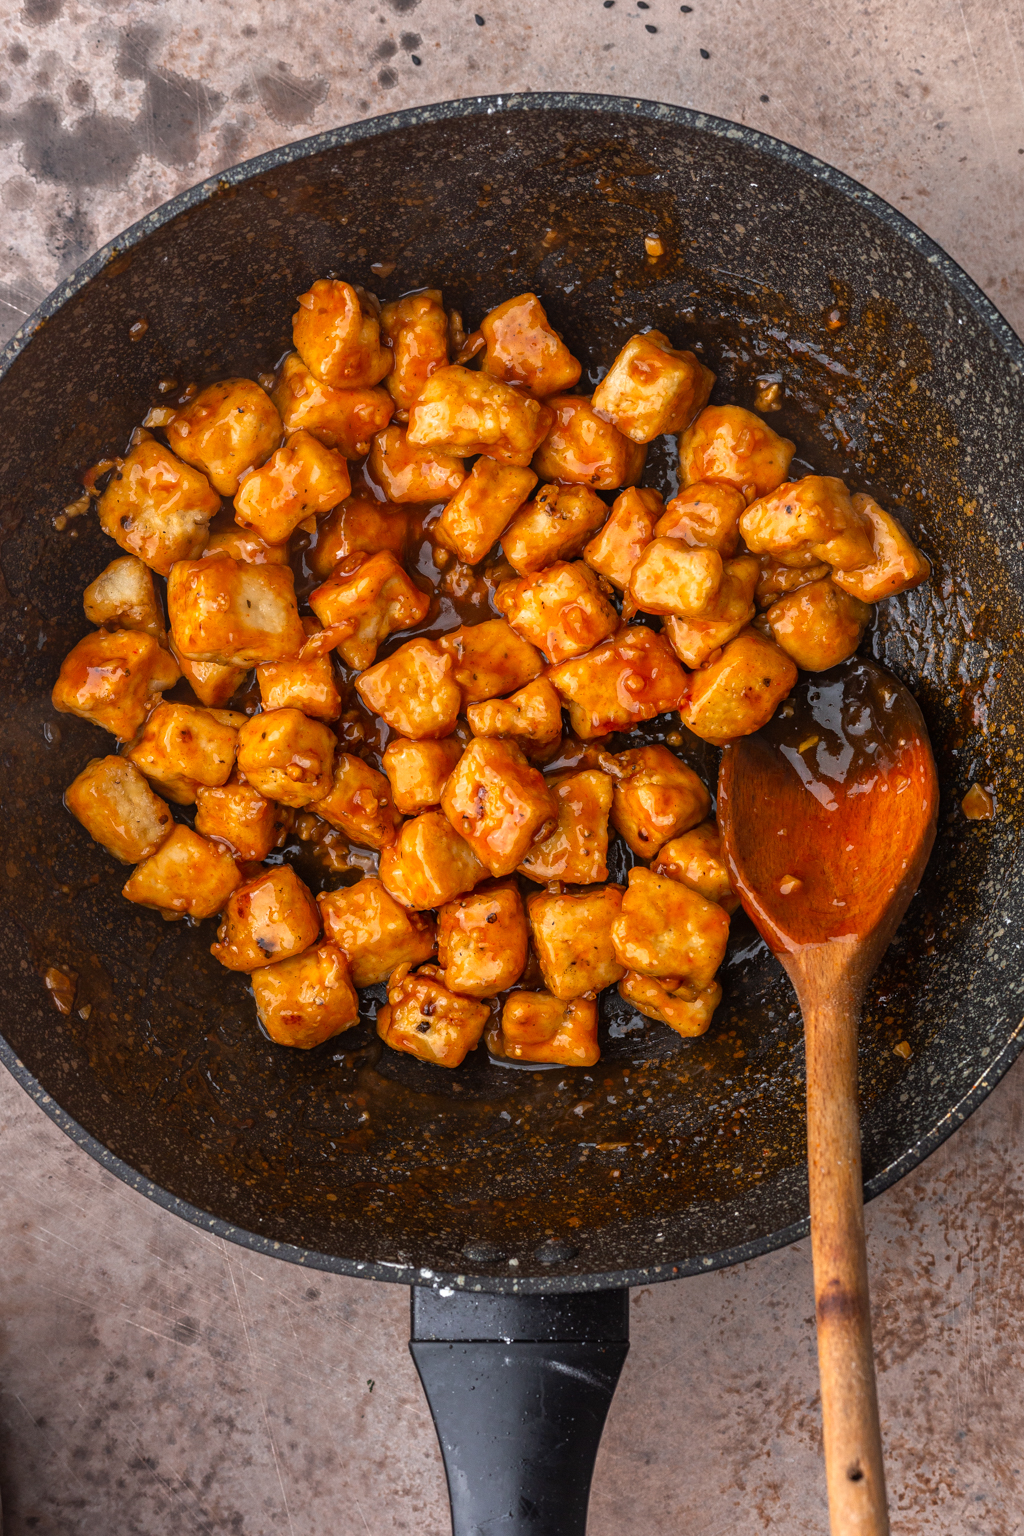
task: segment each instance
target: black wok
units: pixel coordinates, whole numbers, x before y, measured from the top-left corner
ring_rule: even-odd
[[[86,632],[81,589],[117,552],[89,516],[53,525],[87,465],[122,446],[166,377],[195,381],[268,370],[287,348],[294,295],[332,270],[389,298],[419,284],[439,285],[472,323],[499,298],[534,287],[594,380],[632,330],[654,325],[703,352],[719,376],[714,398],[752,405],[759,378],[782,377],[785,402],[771,424],[797,440],[799,467],[839,474],[898,511],[935,564],[932,583],[883,607],[864,646],[912,687],[926,715],[944,788],[938,840],[924,883],[871,990],[861,1037],[861,1090],[867,1194],[876,1194],[914,1167],[973,1110],[1021,1049],[1021,736],[1014,734],[1023,683],[1022,344],[965,274],[901,215],[837,172],[762,134],[680,109],[603,97],[545,95],[449,103],[343,128],[256,159],[173,200],[95,256],[51,296],[5,351],[0,385],[0,642],[3,1060],[76,1142],[152,1199],[233,1241],[310,1266],[423,1287],[417,1329],[422,1338],[624,1339],[620,1298],[524,1314],[495,1299],[470,1327],[437,1310],[437,1297],[587,1293],[697,1273],[766,1252],[807,1230],[801,1025],[789,984],[742,919],[736,922],[724,1002],[707,1037],[687,1042],[616,1003],[605,1012],[601,1064],[590,1072],[513,1070],[479,1057],[448,1073],[382,1049],[372,1028],[373,997],[359,1028],[308,1054],[275,1048],[257,1032],[245,978],[223,971],[207,952],[212,932],[164,922],[119,897],[124,874],[62,810],[61,790],[108,741],[94,726],[53,712],[48,696],[63,654]],[[966,822],[958,801],[975,780],[995,787],[997,820]],[[49,966],[77,976],[74,1010],[61,1014],[43,984]],[[646,481],[671,487],[673,464],[662,450],[650,456]],[[694,742],[689,758],[713,783],[716,754]],[[605,1403],[626,1348],[608,1343]],[[660,233],[667,256],[646,260],[645,233]]]

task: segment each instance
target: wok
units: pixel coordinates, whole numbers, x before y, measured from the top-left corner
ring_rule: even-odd
[[[267,370],[287,348],[295,294],[331,271],[389,297],[428,283],[474,322],[500,298],[533,287],[594,382],[631,331],[654,325],[702,351],[719,376],[714,398],[752,405],[759,380],[781,378],[784,403],[770,423],[798,443],[796,472],[836,473],[898,511],[934,563],[932,583],[882,606],[864,648],[905,680],[923,705],[944,792],[937,843],[926,877],[867,999],[860,1060],[866,1194],[878,1194],[931,1152],[987,1094],[1021,1050],[1021,738],[1014,734],[1023,685],[1021,343],[965,273],[902,216],[838,172],[763,134],[678,108],[606,97],[553,94],[453,102],[356,124],[270,153],[198,186],[142,220],[56,290],[3,354],[0,627],[3,1061],[74,1141],[150,1199],[230,1240],[310,1267],[413,1285],[415,1351],[445,1448],[458,1529],[582,1531],[589,1466],[626,1346],[624,1289],[736,1263],[798,1238],[807,1228],[801,1022],[786,978],[742,918],[735,922],[723,1003],[707,1036],[687,1042],[615,1001],[605,1009],[601,1063],[589,1072],[499,1067],[479,1052],[453,1073],[383,1049],[373,1032],[374,995],[358,1028],[309,1053],[277,1049],[258,1033],[245,977],[223,971],[209,954],[210,926],[198,934],[122,900],[123,871],[63,811],[61,791],[108,739],[86,722],[53,713],[48,696],[63,655],[86,632],[81,589],[116,553],[91,516],[54,526],[86,466],[123,446],[165,377],[194,382]],[[966,822],[958,801],[975,780],[995,787],[997,819]],[[43,983],[50,966],[76,976],[74,1009],[61,1014]],[[672,488],[672,458],[662,447],[650,455],[645,481]],[[682,751],[713,785],[717,755],[696,741]],[[657,232],[667,254],[646,259],[644,234]]]

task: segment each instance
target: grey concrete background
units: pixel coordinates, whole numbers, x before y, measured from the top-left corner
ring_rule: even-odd
[[[0,329],[10,333],[60,275],[142,213],[218,168],[309,132],[402,106],[484,92],[568,87],[660,98],[759,126],[836,163],[904,210],[968,269],[1018,329],[1024,329],[1024,8],[1019,0],[699,1],[623,0],[317,0],[26,0],[22,7],[0,3]],[[253,1257],[150,1207],[70,1145],[4,1074],[0,1094],[0,1478],[8,1536],[193,1536],[320,1536],[445,1536],[448,1524],[439,1455],[406,1347],[406,1294]],[[950,1143],[868,1211],[882,1400],[895,1529],[902,1536],[1013,1536],[1024,1531],[1024,1175],[1021,1156],[1024,1070],[1015,1071]],[[770,1530],[798,1536],[827,1530],[819,1441],[809,1250],[804,1243],[745,1267],[632,1295],[633,1345],[599,1457],[590,1536],[750,1536]]]

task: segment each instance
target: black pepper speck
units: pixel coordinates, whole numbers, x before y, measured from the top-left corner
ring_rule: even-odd
[[[658,29],[655,25],[645,24],[645,30],[650,34],[656,34]]]
[[[701,58],[706,60],[710,59],[710,54],[708,50],[702,48],[699,50]]]
[[[475,13],[474,17],[475,23],[479,26],[483,27],[485,24],[485,19],[480,15]]]

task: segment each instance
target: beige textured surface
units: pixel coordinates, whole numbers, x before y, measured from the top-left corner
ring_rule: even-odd
[[[10,331],[58,276],[144,211],[217,168],[303,134],[384,110],[471,93],[574,88],[662,98],[763,127],[841,166],[902,208],[964,264],[1018,328],[1024,328],[1024,13],[1018,0],[905,0],[835,7],[822,0],[696,0],[689,15],[672,2],[460,0],[277,0],[166,0],[29,0],[2,7],[5,66],[0,82],[0,293]],[[224,1245],[151,1207],[74,1149],[4,1075],[0,1083],[0,1473],[9,1536],[210,1533],[301,1536],[444,1536],[448,1526],[437,1445],[406,1349],[406,1293],[298,1270]],[[1024,1176],[1021,1165],[1024,1071],[1015,1071],[951,1143],[868,1211],[884,1414],[896,1529],[900,1536],[1014,1536],[1024,1530]],[[826,1531],[818,1435],[808,1246],[803,1244],[739,1269],[633,1295],[633,1346],[602,1448],[592,1503],[591,1536],[750,1536],[770,1530],[795,1536]]]

